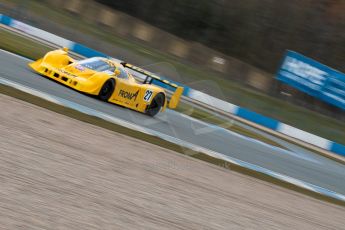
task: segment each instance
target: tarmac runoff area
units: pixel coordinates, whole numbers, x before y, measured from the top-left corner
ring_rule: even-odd
[[[16,99],[0,94],[0,223],[1,229],[180,229],[338,229],[345,229],[345,208],[309,197],[305,195],[226,169],[200,161],[154,145],[67,117]]]

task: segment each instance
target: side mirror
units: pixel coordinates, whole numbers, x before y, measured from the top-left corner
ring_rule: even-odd
[[[120,72],[117,68],[114,72],[114,73],[117,77],[120,73]]]
[[[62,50],[66,52],[68,52],[69,49],[67,47],[63,47]]]

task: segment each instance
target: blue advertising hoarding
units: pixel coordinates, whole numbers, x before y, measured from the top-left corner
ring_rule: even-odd
[[[288,51],[287,52],[280,69],[277,74],[277,79],[312,96],[345,110],[345,74],[344,74],[318,62],[312,59],[306,57],[296,52]]]

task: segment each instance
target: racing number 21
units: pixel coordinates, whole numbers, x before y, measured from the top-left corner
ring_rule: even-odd
[[[150,90],[146,90],[144,97],[144,100],[148,102],[149,102],[152,96],[153,92]]]

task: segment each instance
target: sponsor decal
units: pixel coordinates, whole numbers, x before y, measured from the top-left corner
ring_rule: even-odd
[[[58,69],[58,71],[60,71],[62,73],[72,77],[77,77],[77,76],[66,71],[61,69]]]
[[[75,65],[75,69],[80,70],[78,71],[83,71],[86,69],[81,65]]]
[[[74,77],[72,78],[78,77],[78,76],[66,71],[62,69],[56,68],[51,68],[51,70],[60,74],[64,74],[70,77]]]
[[[138,91],[134,93],[122,90],[120,90],[118,96],[122,97],[126,99],[132,100],[133,99],[135,101],[139,93],[139,89]]]

